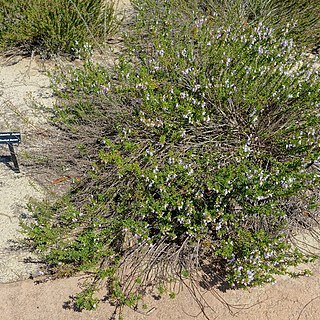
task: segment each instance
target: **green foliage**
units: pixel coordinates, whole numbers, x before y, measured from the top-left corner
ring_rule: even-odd
[[[109,296],[121,304],[135,305],[150,284],[162,294],[166,292],[174,299],[174,291],[165,289],[167,284],[200,271],[212,277],[209,271],[218,266],[231,286],[246,287],[274,281],[274,275],[287,273],[287,268],[310,259],[290,244],[289,239],[296,228],[312,228],[316,219],[308,219],[301,213],[307,210],[312,218],[314,213],[308,210],[316,203],[313,196],[319,185],[319,175],[311,167],[320,157],[319,73],[314,66],[318,58],[311,59],[301,51],[285,30],[281,35],[262,21],[248,24],[234,24],[218,15],[208,15],[207,10],[186,1],[140,1],[134,1],[137,13],[135,28],[126,37],[127,49],[114,70],[108,71],[89,62],[81,69],[63,71],[54,75],[55,90],[64,100],[70,102],[57,111],[58,117],[72,127],[85,122],[91,127],[103,126],[104,135],[96,145],[80,145],[83,150],[96,156],[92,171],[83,184],[69,194],[62,202],[50,207],[34,209],[36,221],[27,231],[33,246],[54,269],[60,266],[76,270],[92,270],[108,281]],[[84,101],[87,109],[79,113]]]
[[[238,24],[239,22],[243,24],[254,23],[261,21],[274,29],[280,35],[285,29],[289,34],[301,47],[306,46],[311,49],[319,44],[320,34],[320,23],[319,19],[320,5],[319,1],[299,0],[284,0],[280,1],[274,0],[209,0],[205,2],[199,0],[199,5],[204,8],[213,15],[218,15],[224,20],[231,24]]]
[[[86,56],[91,49],[91,46],[106,40],[115,30],[116,24],[113,2],[108,2],[101,0],[55,0],[51,1],[35,0],[26,1],[12,0],[0,0],[1,9],[0,18],[0,43],[1,47],[6,48],[13,46],[19,46],[30,52],[35,51],[44,55],[48,55],[62,53],[71,55],[76,57],[81,56]]]
[[[98,299],[93,297],[95,291],[93,286],[89,285],[88,287],[76,296],[75,303],[75,307],[79,310],[84,310],[82,309],[91,310],[95,310],[97,307],[99,301]]]
[[[110,89],[108,84],[106,84],[110,79],[110,75],[106,69],[93,63],[90,55],[88,55],[86,60],[82,69],[67,68],[63,70],[58,70],[50,72],[51,81],[53,90],[60,102],[57,108],[55,108],[55,114],[56,120],[68,124],[73,124],[86,123],[92,119],[96,119],[100,117],[105,117],[106,110],[104,108],[106,97]],[[111,113],[112,113],[112,110],[107,110]]]

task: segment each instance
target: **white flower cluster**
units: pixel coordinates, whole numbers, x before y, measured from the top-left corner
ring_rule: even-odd
[[[142,111],[140,111],[140,122],[144,124],[147,127],[154,127],[159,128],[163,127],[163,121],[157,117],[158,118],[153,119],[145,117],[145,113]]]

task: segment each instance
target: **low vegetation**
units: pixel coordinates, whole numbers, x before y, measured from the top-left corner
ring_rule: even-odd
[[[114,12],[114,3],[101,0],[55,0],[51,1],[35,0],[26,1],[14,0],[1,0],[0,5],[1,9],[0,14],[0,47],[4,50],[11,48],[20,48],[21,52],[30,53],[33,51],[46,57],[55,54],[67,54],[76,57],[82,56],[84,48],[94,45],[100,44],[107,40],[116,30],[117,24]]]
[[[283,17],[269,16],[274,1],[237,1],[238,7],[229,6],[230,1],[134,0],[134,18],[124,36],[125,46],[119,61],[111,68],[95,64],[89,56],[82,67],[58,70],[51,75],[53,87],[60,102],[54,110],[54,121],[79,137],[75,143],[85,158],[89,154],[86,175],[74,189],[53,204],[39,203],[30,206],[35,222],[23,226],[29,244],[44,260],[48,270],[58,276],[68,276],[81,271],[91,271],[92,280],[76,300],[76,307],[94,309],[98,302],[94,295],[96,289],[105,286],[107,298],[119,305],[133,306],[152,289],[174,296],[170,284],[187,279],[211,284],[214,278],[233,287],[248,287],[275,281],[275,275],[289,273],[288,268],[315,258],[292,245],[290,240],[299,232],[316,229],[320,220],[317,212],[319,175],[314,166],[320,157],[319,72],[315,67],[319,57],[310,57],[299,37],[292,38],[292,30],[284,9]],[[96,137],[94,144],[80,139],[87,134]],[[297,18],[296,24],[302,36],[304,24]],[[242,19],[234,19],[236,12]]]
[[[281,36],[283,26],[286,27],[290,38],[294,39],[297,45],[311,49],[319,45],[320,31],[320,23],[319,19],[320,3],[316,1],[302,0],[284,0],[280,1],[274,0],[210,0],[206,1],[199,1],[201,7],[205,8],[206,12],[212,15],[217,15],[226,22],[230,24],[241,22],[245,24],[260,21],[272,28]]]

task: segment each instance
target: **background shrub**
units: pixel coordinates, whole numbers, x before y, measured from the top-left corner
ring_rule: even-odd
[[[91,45],[106,41],[115,30],[117,25],[115,19],[113,1],[107,2],[103,0],[56,0],[50,1],[36,0],[26,1],[12,0],[14,1],[0,0],[1,9],[0,20],[0,43],[3,48],[7,48],[11,46],[15,46],[21,47],[29,52],[33,50],[43,54],[64,53],[70,54],[74,56],[84,55]]]
[[[136,16],[133,31],[127,34],[125,52],[113,70],[107,70],[88,61],[81,70],[62,70],[53,77],[56,92],[67,104],[57,107],[55,116],[75,131],[86,127],[99,128],[101,135],[96,143],[84,146],[95,158],[87,177],[75,190],[54,205],[39,205],[32,208],[37,223],[25,227],[31,244],[44,258],[50,268],[59,275],[68,275],[81,270],[95,271],[94,284],[106,281],[109,298],[132,306],[151,285],[162,291],[168,282],[198,274],[210,283],[216,274],[232,286],[245,287],[274,281],[274,275],[286,273],[288,267],[310,259],[289,242],[296,231],[316,228],[319,218],[315,209],[320,176],[312,167],[319,157],[319,73],[314,67],[317,57],[312,60],[306,56],[290,37],[289,31],[280,34],[261,21],[248,24],[231,24],[219,15],[210,15],[196,3],[169,1],[135,1]]]
[[[260,21],[272,28],[280,34],[286,29],[289,33],[289,36],[294,39],[297,44],[302,47],[306,46],[310,50],[319,46],[320,32],[320,23],[319,19],[320,3],[316,1],[302,0],[285,0],[281,1],[271,0],[210,0],[208,1],[198,1],[199,5],[213,15],[217,14],[223,19],[227,21],[231,24],[246,23],[256,23]]]

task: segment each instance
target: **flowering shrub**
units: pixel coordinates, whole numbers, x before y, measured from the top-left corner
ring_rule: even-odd
[[[81,70],[72,70],[61,78],[67,89],[60,92],[61,97],[73,99],[80,94],[93,103],[99,101],[91,110],[102,109],[97,120],[86,113],[76,113],[78,102],[56,111],[66,121],[71,120],[64,115],[69,112],[80,121],[101,124],[101,117],[107,121],[112,114],[115,123],[112,129],[106,126],[105,135],[93,150],[98,155],[87,180],[65,200],[50,208],[39,207],[34,209],[38,224],[26,228],[34,246],[57,272],[64,274],[81,270],[96,270],[97,280],[108,279],[110,297],[121,303],[134,304],[146,287],[193,274],[197,271],[210,274],[207,270],[218,266],[231,286],[250,286],[274,281],[274,275],[286,273],[288,267],[310,259],[290,244],[289,239],[296,227],[312,228],[317,218],[311,207],[315,201],[313,195],[319,183],[319,176],[311,167],[319,158],[319,89],[319,72],[312,66],[315,62],[300,52],[284,30],[281,38],[264,23],[224,25],[219,17],[207,16],[199,9],[177,10],[175,1],[137,1],[136,31],[128,35],[127,42],[132,44],[108,77],[105,70],[90,63]],[[306,209],[311,219],[302,214]]]
[[[302,47],[306,46],[309,50],[319,45],[320,23],[318,18],[320,7],[320,2],[305,0],[284,0],[280,1],[274,0],[209,0],[205,2],[199,1],[198,5],[205,9],[208,14],[214,15],[218,14],[221,18],[231,25],[240,21],[247,23],[262,21],[270,27],[274,28],[276,33],[281,34],[282,27],[288,27],[289,33],[298,45]]]

